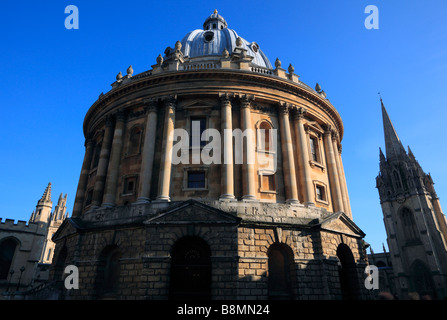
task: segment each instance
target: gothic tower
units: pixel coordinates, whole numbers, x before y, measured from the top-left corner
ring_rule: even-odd
[[[64,220],[68,216],[68,212],[66,212],[67,193],[64,197],[61,193],[54,211],[52,213],[52,207],[53,203],[51,199],[51,183],[49,183],[44,192],[43,196],[38,202],[35,210],[31,215],[29,222],[39,224],[39,233],[45,235],[44,243],[38,245],[41,249],[35,252],[40,252],[40,256],[38,259],[39,263],[51,263],[54,252],[55,243],[51,241],[52,236],[57,230]]]
[[[51,263],[53,256],[54,252],[55,244],[52,240],[52,237],[62,223],[68,216],[68,212],[66,210],[67,194],[63,197],[62,192],[59,197],[58,202],[55,208],[53,213],[50,215],[49,219],[48,230],[40,261],[42,263]]]
[[[381,99],[386,155],[379,148],[380,156],[380,172],[376,179],[376,187],[378,188],[387,236],[395,280],[395,284],[399,297],[404,299],[416,293],[421,297],[428,295],[433,298],[441,299],[447,296],[447,224],[438,199],[431,176],[423,171],[420,165],[409,147],[407,153],[397,134]]]
[[[32,214],[30,218],[29,222],[37,223],[41,223],[48,224],[48,223],[50,219],[52,207],[51,192],[51,183],[49,183],[44,192],[42,197],[38,202],[35,210]]]

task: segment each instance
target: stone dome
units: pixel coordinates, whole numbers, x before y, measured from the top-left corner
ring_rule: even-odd
[[[226,48],[230,55],[236,47],[239,47],[246,50],[246,55],[253,57],[252,63],[258,66],[272,69],[272,66],[269,60],[256,42],[250,42],[240,37],[241,42],[237,44],[239,36],[236,31],[227,27],[227,23],[224,18],[215,11],[215,12],[206,19],[203,25],[203,29],[197,29],[187,33],[181,41],[182,47],[181,52],[186,56],[193,59],[193,58],[210,56],[221,56]]]

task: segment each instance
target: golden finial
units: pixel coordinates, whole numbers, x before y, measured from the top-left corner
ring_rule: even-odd
[[[217,14],[218,12],[216,8],[214,11],[214,14]]]

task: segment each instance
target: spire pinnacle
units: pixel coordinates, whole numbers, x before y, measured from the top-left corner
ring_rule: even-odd
[[[385,157],[383,153],[381,148],[379,146],[379,153],[380,161],[383,162],[385,161]]]
[[[410,146],[408,146],[408,154],[411,158],[415,159],[415,157],[411,149],[410,150]]]
[[[394,158],[404,153],[405,155],[405,151],[400,140],[392,123],[383,102],[382,98],[380,97],[382,112],[383,123],[385,143],[385,147],[387,160]]]
[[[46,188],[42,197],[40,201],[51,202],[51,181]]]

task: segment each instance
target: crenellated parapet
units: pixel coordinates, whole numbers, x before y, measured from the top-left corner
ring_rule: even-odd
[[[4,218],[0,218],[0,231],[17,232],[34,232],[36,231],[38,227],[38,223],[22,221],[23,220],[18,220],[17,222],[13,219],[5,219],[3,222],[2,219]]]

